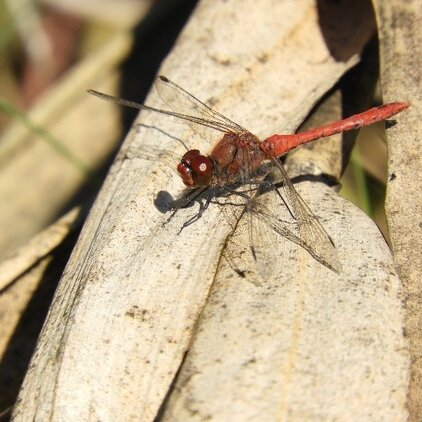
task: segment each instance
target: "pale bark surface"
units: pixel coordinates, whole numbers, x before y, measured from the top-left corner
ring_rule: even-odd
[[[397,97],[397,93],[412,104],[409,110],[398,119],[400,123],[388,131],[388,179],[386,203],[386,213],[392,248],[397,269],[404,287],[404,301],[406,313],[405,330],[409,344],[412,365],[408,399],[410,421],[419,422],[422,418],[422,241],[422,123],[421,119],[422,107],[421,81],[422,77],[422,29],[420,23],[420,2],[414,0],[405,2],[385,1],[375,1],[379,28],[381,69],[381,84],[384,100],[389,101]]]
[[[184,222],[196,212],[192,209],[181,210],[170,220],[156,208],[157,194],[163,190],[176,197],[183,192],[182,183],[167,163],[174,154],[181,156],[185,149],[172,137],[194,136],[177,130],[179,126],[161,116],[144,113],[124,144],[97,199],[61,281],[14,410],[14,420],[88,421],[93,420],[154,420],[161,407],[163,420],[351,420],[407,420],[405,406],[409,361],[405,352],[399,282],[388,247],[373,222],[321,182],[297,182],[296,186],[335,242],[343,269],[339,276],[316,261],[306,252],[280,237],[268,255],[276,267],[272,278],[258,285],[238,276],[221,256],[223,248],[248,242],[242,230],[225,245],[230,229],[214,203],[198,221],[179,232]],[[328,49],[320,29],[316,5],[311,1],[244,1],[218,2],[207,0],[198,6],[160,72],[259,136],[295,131],[315,103],[354,64],[363,45],[367,22],[355,23],[352,34],[347,34],[347,54],[336,60]],[[294,161],[294,175],[309,169],[318,175],[318,162]],[[209,147],[195,135],[194,146],[206,152]],[[161,106],[154,91],[146,103]],[[151,161],[151,149],[164,152]]]

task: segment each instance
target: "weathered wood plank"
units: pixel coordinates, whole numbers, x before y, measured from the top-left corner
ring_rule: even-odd
[[[146,150],[161,148],[181,155],[183,147],[165,133],[181,137],[172,121],[143,113],[136,134],[128,137],[94,206],[60,284],[14,410],[14,420],[154,420],[188,349],[192,347],[167,407],[163,407],[163,419],[268,420],[274,415],[287,416],[292,420],[319,420],[341,416],[343,420],[356,420],[356,409],[361,405],[358,417],[370,414],[376,419],[404,420],[407,360],[403,350],[401,303],[399,299],[399,286],[388,249],[373,223],[322,183],[302,183],[299,189],[324,224],[338,247],[343,270],[339,277],[292,244],[280,238],[272,252],[277,266],[276,276],[259,286],[238,277],[219,257],[230,229],[213,203],[202,218],[179,233],[180,227],[195,211],[183,210],[163,226],[168,216],[160,213],[154,203],[160,190],[178,196],[184,188],[172,170],[166,167],[166,154],[153,161],[144,159]],[[294,130],[317,101],[357,59],[353,56],[339,61],[332,57],[320,30],[316,6],[313,1],[236,1],[226,2],[202,1],[160,71],[223,113],[261,136]],[[146,102],[159,106],[154,92]],[[359,52],[362,42],[359,38],[351,51]],[[208,148],[199,138],[194,141],[201,150]]]

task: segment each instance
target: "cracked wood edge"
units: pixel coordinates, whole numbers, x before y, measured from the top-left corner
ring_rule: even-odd
[[[386,201],[386,215],[395,263],[404,287],[405,321],[405,332],[408,340],[412,363],[408,397],[409,421],[419,422],[422,417],[422,311],[421,307],[422,275],[422,193],[420,187],[422,183],[422,123],[420,118],[422,110],[422,94],[420,89],[422,74],[422,30],[420,26],[420,3],[414,0],[405,2],[383,1],[374,1],[379,29],[381,78],[381,85],[384,101],[390,101],[394,98],[409,101],[412,105],[407,111],[395,119],[399,123],[387,130],[388,154],[388,179]]]
[[[64,239],[67,235],[79,225],[81,220],[79,217],[80,211],[80,207],[74,207],[53,224],[30,240],[28,243],[20,248],[12,255],[0,263],[0,291],[6,288],[20,276],[48,254],[52,252]]]

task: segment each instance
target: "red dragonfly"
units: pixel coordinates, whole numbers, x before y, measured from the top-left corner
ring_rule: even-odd
[[[403,102],[395,102],[376,107],[348,118],[297,134],[281,135],[275,134],[262,141],[246,129],[217,112],[165,77],[160,75],[156,81],[156,87],[159,95],[172,111],[155,108],[115,97],[92,90],[87,91],[101,98],[122,105],[172,116],[185,121],[191,128],[205,139],[214,141],[214,145],[208,155],[203,155],[196,149],[191,149],[183,155],[177,169],[185,185],[191,188],[197,188],[196,195],[216,186],[230,196],[241,198],[242,212],[246,211],[251,255],[260,274],[266,279],[269,275],[268,251],[274,247],[268,241],[268,229],[289,239],[306,249],[315,259],[336,272],[341,272],[341,266],[333,243],[329,236],[293,186],[279,158],[299,145],[338,133],[362,127],[388,118],[407,108],[410,104]],[[282,203],[292,218],[289,226],[281,212],[276,215],[259,198],[267,191],[272,189],[276,191]],[[188,195],[185,205],[196,196]],[[223,213],[227,215],[227,209],[225,205]],[[210,198],[204,208],[208,206]]]

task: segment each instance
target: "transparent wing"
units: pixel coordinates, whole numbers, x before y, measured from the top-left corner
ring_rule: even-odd
[[[282,206],[275,215],[273,210],[279,206],[279,201],[273,191],[277,188],[270,182],[264,179],[259,186],[255,186],[252,192],[246,190],[244,186],[231,195],[229,200],[220,207],[222,214],[230,224],[233,229],[223,255],[235,271],[246,276],[257,285],[270,279],[274,271],[277,254],[277,244],[280,240],[280,235],[286,239],[308,249],[307,245],[299,236],[299,227],[297,221],[293,219],[287,208]]]
[[[109,95],[93,90],[88,90],[89,93],[105,100],[121,105],[141,110],[145,110],[171,116],[181,120],[188,125],[205,140],[212,146],[214,145],[222,133],[232,132],[235,133],[245,133],[249,131],[209,107],[198,99],[179,86],[163,76],[159,76],[155,82],[156,89],[160,97],[164,102],[172,111],[152,107],[132,101],[127,100]]]
[[[305,248],[314,258],[331,269],[338,273],[342,270],[333,242],[322,226],[295,189],[284,167],[278,159],[272,159],[275,166],[276,172],[282,182],[281,186],[276,189],[294,217],[298,225],[298,230],[297,237],[299,241],[292,238],[291,240]],[[274,217],[270,217],[268,221],[275,231],[286,237],[289,236],[282,224]]]
[[[170,109],[176,112],[193,117],[186,121],[190,128],[207,141],[212,148],[217,140],[215,130],[225,133],[249,133],[246,129],[217,112],[176,84],[163,76],[159,76],[156,80],[155,85],[159,96]]]
[[[276,260],[276,254],[277,250],[276,246],[278,241],[276,233],[265,219],[266,215],[271,215],[268,209],[263,205],[262,197],[261,199],[258,194],[252,198],[247,210],[249,241],[251,256],[259,275],[264,282],[270,279],[274,272]]]
[[[247,276],[249,280],[257,284],[267,281],[272,275],[274,268],[277,237],[277,233],[264,221],[265,215],[270,215],[269,210],[262,212],[265,207],[261,204],[260,194],[271,165],[271,163],[265,163],[257,170],[252,173],[250,158],[250,148],[246,146],[237,152],[244,155],[243,160],[244,166],[241,173],[240,185],[236,187],[228,186],[223,187],[230,195],[221,208],[221,212],[232,228],[232,232],[229,238],[224,252],[224,256],[232,268],[240,274]],[[257,212],[259,206],[261,212]],[[288,233],[293,237],[294,233]]]
[[[145,110],[162,114],[174,117],[182,120],[189,124],[202,125],[213,129],[220,132],[227,132],[228,129],[224,127],[218,122],[214,122],[210,120],[203,119],[199,117],[192,116],[181,113],[159,109],[142,104],[132,101],[127,100],[96,91],[97,90],[88,90],[87,92],[104,100],[112,102],[121,105],[141,110]]]
[[[241,126],[227,118],[223,115],[214,110],[179,86],[164,76],[159,76],[156,80],[155,85],[160,98],[175,112],[191,116],[205,126],[209,125],[214,128],[227,132],[247,132],[247,130]],[[192,119],[191,123],[196,123],[196,121]]]
[[[242,219],[236,226],[237,233],[231,234],[231,240],[237,243],[236,248],[227,248],[226,256],[233,267],[253,273],[254,266],[263,281],[268,280],[273,272],[276,249],[279,235],[307,250],[315,259],[336,272],[341,272],[341,266],[334,246],[329,236],[303,200],[293,186],[283,166],[279,160],[272,160],[268,163],[263,165],[260,173],[249,179],[246,176],[242,178],[242,186],[236,190],[237,204],[244,206],[241,214],[239,207],[223,207],[222,213],[228,221],[234,221],[237,217]],[[266,175],[271,167],[277,186]],[[248,260],[253,263],[252,267],[248,264]],[[240,258],[237,250],[241,251]],[[278,207],[277,212],[272,211]],[[245,163],[249,162],[245,158]],[[272,201],[276,201],[275,205]]]

